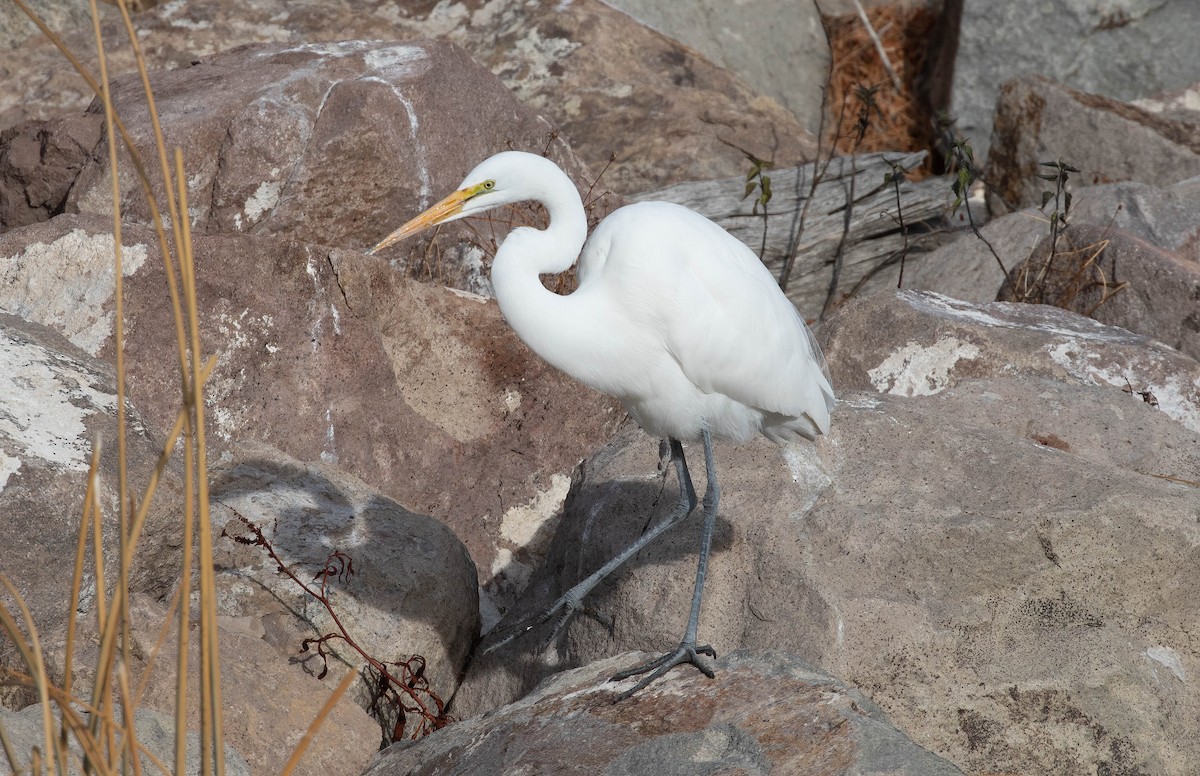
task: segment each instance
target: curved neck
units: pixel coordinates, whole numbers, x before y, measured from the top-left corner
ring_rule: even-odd
[[[512,231],[499,248],[493,262],[491,276],[494,293],[504,317],[520,339],[551,365],[592,387],[603,389],[595,383],[592,365],[605,339],[603,319],[585,294],[557,295],[542,286],[539,275],[562,273],[577,260],[587,235],[586,214],[575,187],[562,172],[539,181],[539,192],[528,197],[545,205],[549,215],[549,226],[544,231],[523,227]]]

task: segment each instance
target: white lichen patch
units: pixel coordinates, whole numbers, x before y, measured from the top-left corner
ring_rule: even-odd
[[[74,344],[92,355],[97,355],[113,334],[115,322],[112,301],[115,293],[114,242],[111,233],[90,234],[81,229],[76,229],[49,243],[32,242],[16,255],[0,257],[0,309],[32,322],[48,326],[60,332]],[[122,274],[127,277],[137,272],[148,258],[147,246],[140,244],[122,244]]]
[[[251,226],[259,221],[263,215],[269,212],[278,204],[282,188],[282,182],[276,181],[265,181],[260,184],[252,195],[247,199],[243,208],[247,221],[247,226]]]
[[[534,549],[532,545],[545,524],[560,512],[570,488],[570,479],[566,474],[557,473],[552,476],[550,488],[544,491],[538,491],[529,503],[512,507],[503,515],[501,525],[501,536],[518,547]]]
[[[0,333],[0,435],[19,442],[22,457],[32,456],[70,470],[84,471],[88,468],[91,440],[87,438],[86,419],[95,413],[115,411],[115,396],[92,388],[93,376],[78,362],[32,343]],[[14,465],[0,462],[0,467],[15,471]]]
[[[5,453],[3,449],[0,449],[0,493],[2,493],[10,477],[18,472],[20,468],[20,460]]]
[[[481,304],[486,304],[489,297],[480,294],[451,287],[445,287],[445,290],[458,297]]]
[[[499,548],[491,566],[492,583],[497,589],[504,590],[521,591],[526,587],[532,575],[533,568],[514,559],[512,551],[506,548]]]
[[[240,359],[239,352],[248,349],[265,348],[269,354],[279,350],[269,343],[273,332],[273,318],[268,314],[253,314],[246,308],[236,315],[225,312],[217,313],[213,319],[222,344],[218,369],[206,384],[206,405],[215,422],[215,430],[224,441],[229,442],[243,426],[245,409],[231,410],[238,403],[226,401],[238,392],[246,377],[244,369],[233,371],[230,364]]]
[[[1147,376],[1164,372],[1163,359],[1149,349],[1137,361],[1117,365],[1074,339],[1044,347],[1047,355],[1070,375],[1087,384],[1102,385],[1120,388],[1129,392],[1135,400],[1142,401],[1140,391],[1153,395],[1159,410],[1191,430],[1200,432],[1200,379],[1190,382],[1175,375],[1169,375],[1164,379],[1154,379]]]
[[[977,345],[946,335],[930,346],[924,346],[911,342],[893,352],[878,366],[868,371],[872,383],[879,392],[905,396],[930,396],[945,390],[950,384],[950,374],[959,361],[977,359],[981,352]]]
[[[428,65],[428,56],[424,49],[416,46],[402,45],[395,45],[377,48],[364,53],[364,63],[371,70],[386,77],[396,79],[406,79],[420,74]]]
[[[470,13],[465,4],[446,0],[440,0],[428,14],[422,24],[424,36],[431,38],[439,38],[449,35],[464,25]]]
[[[1186,683],[1186,674],[1180,657],[1176,651],[1168,647],[1159,645],[1147,648],[1144,653],[1147,658],[1167,668],[1181,682]]]
[[[832,480],[826,472],[819,466],[820,459],[812,444],[807,442],[792,442],[782,448],[782,455],[791,475],[793,482],[811,491],[819,490],[831,484]]]
[[[520,392],[512,389],[506,389],[502,399],[507,414],[514,412],[521,406],[522,400],[522,396]]]
[[[978,304],[955,299],[935,292],[919,291],[904,291],[897,295],[915,309],[947,319],[991,327],[1019,329],[1106,342],[1129,342],[1140,341],[1139,337],[1127,331],[1106,325],[1080,315],[1073,315],[1054,308],[1042,310],[1030,305],[1000,302]]]

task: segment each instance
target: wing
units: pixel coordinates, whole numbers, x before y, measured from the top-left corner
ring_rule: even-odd
[[[759,410],[794,418],[806,416],[824,433],[828,428],[834,398],[826,362],[802,318],[753,251],[712,221],[682,206],[660,202],[645,202],[619,209],[603,222],[585,248],[580,263],[580,282],[604,283],[612,296],[621,298],[628,316],[637,318],[637,326],[655,331],[689,380],[706,392],[718,393]]]

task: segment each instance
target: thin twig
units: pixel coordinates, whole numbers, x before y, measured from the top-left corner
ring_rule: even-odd
[[[853,0],[853,4],[867,32],[873,43],[885,69],[890,77],[897,93],[902,93],[902,84],[888,57],[881,40],[872,25],[860,0]]]

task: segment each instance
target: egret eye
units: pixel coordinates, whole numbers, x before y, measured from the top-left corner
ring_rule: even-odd
[[[495,185],[495,180],[488,180],[483,183],[483,190],[492,190]]]

